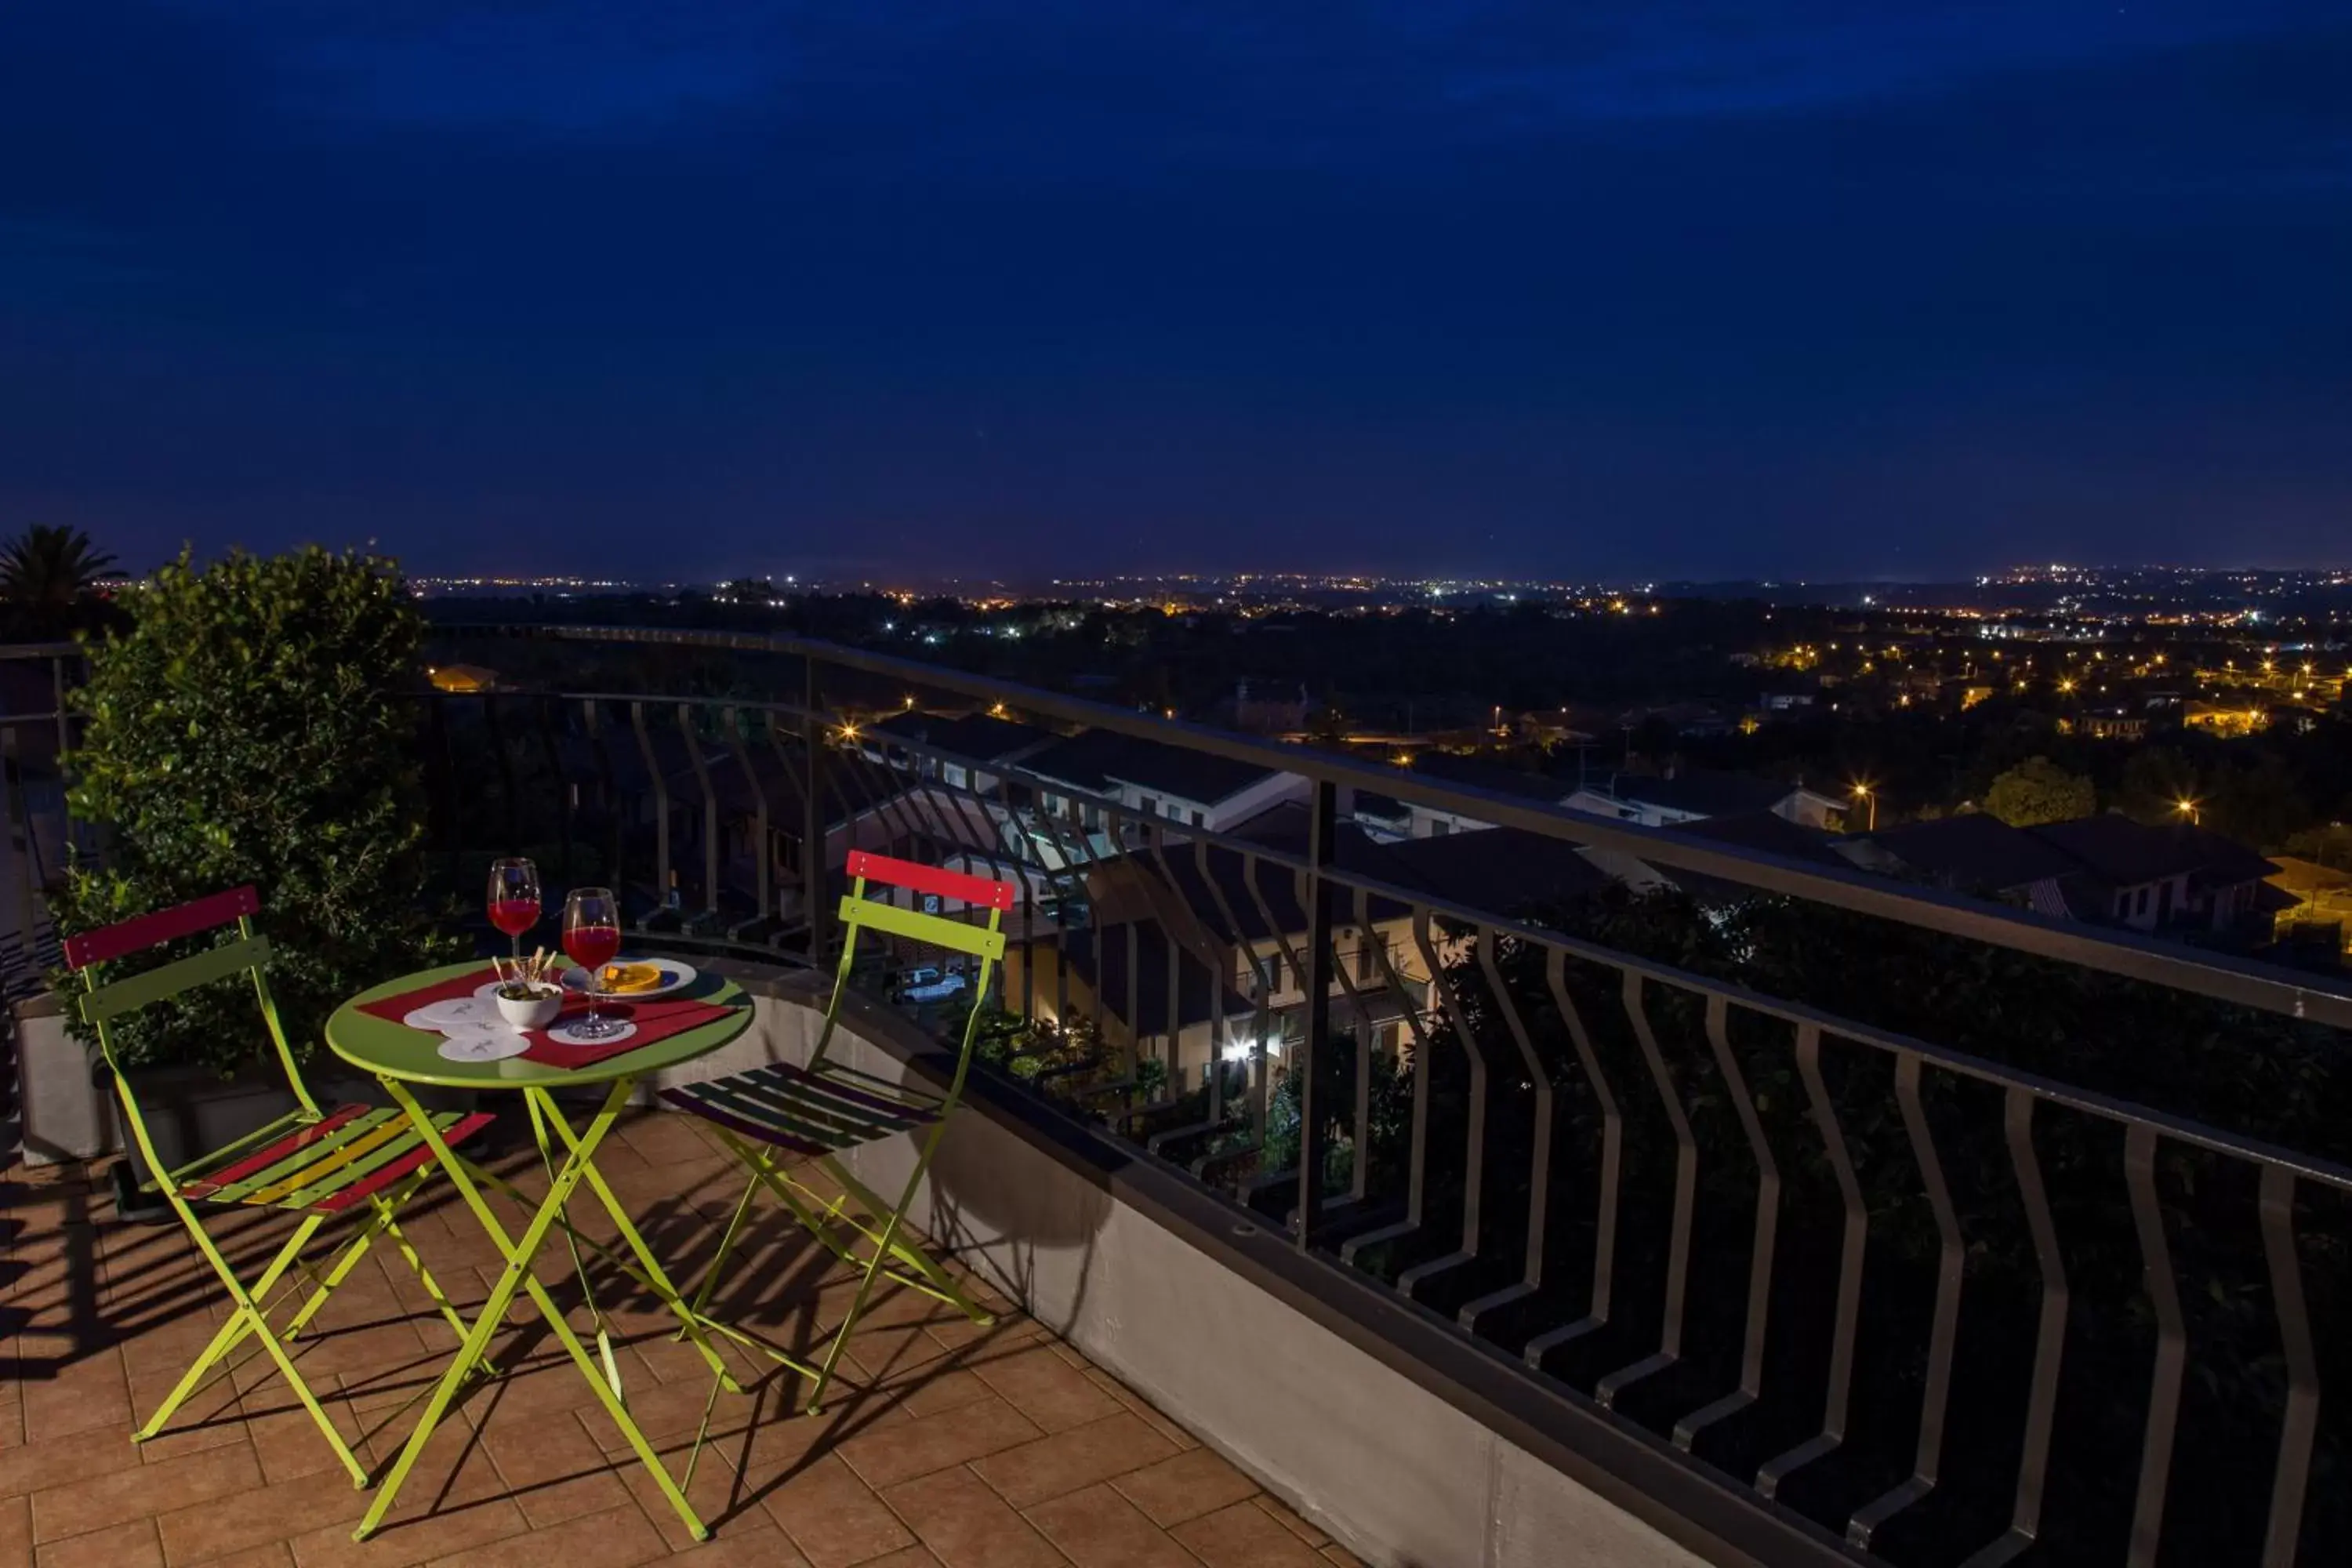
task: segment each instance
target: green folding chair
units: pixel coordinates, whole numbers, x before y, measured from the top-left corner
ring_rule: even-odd
[[[836,977],[818,1039],[806,1066],[779,1064],[664,1090],[666,1100],[707,1121],[750,1176],[693,1302],[698,1320],[719,1282],[757,1193],[769,1191],[830,1251],[861,1274],[859,1288],[820,1365],[815,1369],[720,1323],[711,1324],[813,1380],[807,1410],[816,1414],[877,1280],[886,1277],[954,1307],[981,1325],[994,1321],[933,1258],[906,1237],[905,1217],[965,1088],[982,999],[1006,944],[1000,924],[1017,894],[1013,884],[856,851],[846,860],[854,886],[838,910],[845,928]],[[866,930],[929,944],[980,960],[971,993],[974,1003],[950,1086],[942,1096],[860,1072],[827,1057],[854,963],[858,935]],[[920,1137],[919,1153],[898,1203],[887,1206],[846,1169],[839,1155],[903,1132]],[[939,906],[950,899],[989,913],[984,926],[867,897],[868,881],[900,889]],[[830,1203],[790,1176],[785,1162],[793,1156],[814,1159],[845,1195]],[[838,1234],[843,1226],[863,1239],[864,1248]],[[847,1211],[851,1199],[865,1211],[863,1219]]]
[[[166,1199],[225,1286],[234,1312],[132,1441],[153,1438],[191,1395],[237,1363],[222,1364],[250,1335],[277,1365],[358,1488],[368,1485],[368,1474],[307,1385],[288,1348],[379,1237],[389,1236],[462,1344],[467,1330],[399,1227],[396,1215],[433,1173],[432,1150],[398,1110],[348,1103],[322,1112],[301,1079],[276,1010],[266,972],[271,948],[251,923],[260,906],[254,889],[244,887],[66,939],[66,964],[83,979],[79,1015],[95,1029],[139,1154],[151,1175],[140,1186]],[[299,1109],[226,1147],[166,1170],[116,1052],[109,1025],[124,1015],[206,984],[249,973],[265,1026]],[[196,1216],[194,1203],[287,1211],[303,1216],[289,1238],[249,1286],[241,1281]],[[97,966],[233,923],[236,939],[102,984]],[[302,1258],[310,1240],[330,1220],[346,1214],[369,1217],[322,1269]],[[300,1269],[313,1289],[282,1328],[271,1324],[279,1302],[264,1305],[289,1269]],[[490,1123],[489,1115],[441,1112],[431,1119],[446,1143],[462,1143]]]

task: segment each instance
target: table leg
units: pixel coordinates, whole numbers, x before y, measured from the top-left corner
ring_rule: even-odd
[[[745,1392],[709,1339],[697,1310],[688,1304],[663,1269],[617,1198],[593,1163],[586,1171],[587,1181],[635,1258],[639,1268],[629,1270],[680,1320],[682,1332],[692,1341],[719,1381],[720,1388],[732,1394]],[[543,1109],[545,1120],[577,1155],[582,1146],[557,1106],[550,1100]]]
[[[387,1078],[383,1085],[422,1135],[459,1194],[508,1261],[455,1360],[436,1385],[417,1425],[352,1537],[363,1541],[376,1529],[474,1364],[482,1358],[519,1291],[528,1294],[659,1488],[698,1541],[709,1533],[645,1436],[530,1267],[572,1191],[593,1173],[593,1156],[628,1099],[634,1080],[617,1079],[583,1136],[565,1138],[572,1151],[519,1240],[510,1238],[467,1172],[403,1083]]]

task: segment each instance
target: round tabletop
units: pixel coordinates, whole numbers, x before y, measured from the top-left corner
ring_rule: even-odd
[[[748,1029],[754,1015],[751,998],[731,980],[705,971],[684,994],[730,1009],[726,1016],[577,1068],[554,1067],[519,1057],[482,1062],[454,1061],[438,1055],[443,1037],[362,1011],[363,1005],[478,971],[488,977],[490,972],[481,960],[415,973],[381,984],[347,1001],[330,1016],[325,1028],[326,1042],[338,1058],[371,1073],[415,1083],[461,1089],[550,1088],[600,1083],[648,1073],[697,1058],[732,1042]]]

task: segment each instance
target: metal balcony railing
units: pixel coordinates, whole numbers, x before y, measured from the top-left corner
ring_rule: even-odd
[[[987,870],[1024,888],[997,994],[973,998],[933,954],[900,950],[866,971],[877,991],[935,1020],[983,1005],[991,1070],[1287,1234],[1316,1267],[1379,1284],[1582,1419],[1636,1433],[1740,1508],[1780,1522],[1765,1560],[1912,1564],[2337,1563],[2352,1553],[2342,1334],[2352,1293],[2352,1077],[2341,1061],[2352,999],[2306,975],[1552,808],[855,650],[756,636],[520,627],[500,666],[562,668],[594,644],[655,645],[740,697],[520,689],[421,701],[436,862],[451,893],[470,900],[491,854],[535,853],[548,882],[614,884],[643,932],[691,947],[824,961],[849,848]],[[1636,859],[1684,883],[1685,896],[1473,886],[1412,874],[1349,826],[1357,789],[1494,825],[1537,847],[1579,846]],[[1279,780],[1247,820],[1192,820],[1181,791],[1066,764],[1051,744],[950,751],[892,713],[1001,712],[1055,734],[1083,729]]]

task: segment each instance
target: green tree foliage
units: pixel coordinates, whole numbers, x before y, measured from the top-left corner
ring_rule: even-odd
[[[398,698],[415,670],[422,621],[390,563],[313,549],[272,558],[238,553],[200,571],[185,557],[159,572],[142,597],[135,629],[92,646],[83,746],[70,757],[73,812],[108,833],[112,846],[105,865],[74,867],[57,914],[64,931],[89,929],[247,882],[257,887],[274,953],[273,987],[297,1051],[313,1049],[328,1012],[361,988],[449,955],[453,943],[432,933],[419,902],[424,813],[411,714]],[[202,1062],[226,1069],[248,1059],[259,1037],[250,999],[224,985],[129,1018],[118,1036],[131,1060]]]
[[[2096,791],[2090,779],[2066,772],[2045,756],[2034,756],[1996,776],[1985,796],[1985,807],[1992,815],[2011,826],[2025,827],[2074,819],[2091,815],[2096,808]]]

